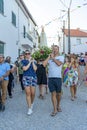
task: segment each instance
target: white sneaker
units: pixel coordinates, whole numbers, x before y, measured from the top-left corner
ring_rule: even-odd
[[[30,115],[31,115],[33,111],[31,110],[33,109],[29,108],[27,114]]]

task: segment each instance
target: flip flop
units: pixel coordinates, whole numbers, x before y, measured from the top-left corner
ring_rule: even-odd
[[[61,108],[57,108],[58,113],[59,112],[62,112]]]
[[[38,98],[41,98],[42,96],[43,95],[39,95]]]
[[[77,96],[74,96],[74,98],[77,98]]]
[[[71,101],[74,101],[74,98],[71,98]]]
[[[46,98],[43,96],[41,96],[41,99],[44,100]]]
[[[51,116],[56,116],[57,115],[57,111],[56,113],[54,112],[53,112],[52,111]]]

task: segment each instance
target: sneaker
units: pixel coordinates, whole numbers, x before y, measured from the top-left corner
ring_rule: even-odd
[[[2,109],[2,103],[0,101],[0,112]]]
[[[6,105],[2,104],[2,111],[5,111],[5,106]]]
[[[26,114],[31,115],[33,111],[32,110],[30,107],[28,110],[28,113]]]

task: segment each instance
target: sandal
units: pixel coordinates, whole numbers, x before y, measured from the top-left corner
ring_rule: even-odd
[[[38,97],[39,98],[43,97],[42,96],[41,93]]]
[[[74,98],[72,96],[71,101],[74,101]]]
[[[75,98],[77,98],[76,94],[74,97]]]
[[[57,106],[57,111],[59,112],[63,112],[62,111],[60,107],[58,108]]]
[[[44,97],[45,96],[41,95],[41,99],[44,99]]]
[[[53,112],[52,111],[51,116],[56,116],[57,114],[57,112]]]

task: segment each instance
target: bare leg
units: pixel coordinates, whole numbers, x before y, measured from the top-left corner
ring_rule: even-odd
[[[49,86],[45,85],[46,90],[46,94],[48,94],[48,87]]]
[[[39,95],[42,95],[42,85],[39,85]]]
[[[57,93],[56,97],[57,99],[57,111],[60,112],[62,111],[60,106],[61,94],[62,93]]]
[[[52,92],[51,95],[51,99],[53,104],[54,112],[55,113],[57,113],[57,101],[56,96],[56,92]]]
[[[70,88],[71,96],[71,100],[74,101],[74,86],[71,86]]]
[[[39,98],[43,99],[44,97],[44,87],[46,87],[42,84],[43,85],[39,85],[39,94],[40,92],[39,97]]]
[[[77,86],[75,84],[74,89],[74,98],[76,98]]]
[[[35,87],[31,87],[31,104],[33,104],[35,96],[36,88]]]
[[[26,100],[29,108],[31,107],[31,92],[30,87],[25,87],[26,96]]]

